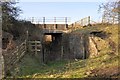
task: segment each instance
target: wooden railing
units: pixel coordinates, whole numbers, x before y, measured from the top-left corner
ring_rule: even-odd
[[[91,21],[90,18],[90,16],[83,18],[80,20],[74,23],[76,24],[80,24],[82,26],[86,26],[91,23],[89,22]]]

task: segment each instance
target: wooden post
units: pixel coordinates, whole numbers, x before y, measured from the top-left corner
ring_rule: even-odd
[[[27,29],[26,33],[26,37],[27,37],[25,41],[25,44],[26,52],[28,52],[29,46],[28,38],[29,34]]]
[[[37,53],[37,42],[35,40],[35,56]]]
[[[61,46],[61,60],[63,57],[63,46]]]
[[[25,51],[26,53],[27,51],[27,41],[26,39],[24,43]]]
[[[32,17],[32,24],[34,21],[34,17]]]
[[[81,19],[81,24],[83,27],[83,19]]]
[[[90,24],[90,16],[88,16],[88,24]]]
[[[28,40],[28,29],[26,32],[26,40]]]

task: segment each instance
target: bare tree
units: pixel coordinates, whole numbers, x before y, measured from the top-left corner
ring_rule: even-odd
[[[119,6],[120,2],[119,0],[113,0],[115,1],[110,1],[106,3],[102,3],[99,7],[99,11],[102,11],[103,13],[102,18],[102,22],[105,23],[113,23],[113,24],[117,22],[118,22],[118,16],[120,12]]]

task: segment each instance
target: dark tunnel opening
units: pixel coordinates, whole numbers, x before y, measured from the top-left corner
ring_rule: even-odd
[[[62,33],[46,33],[44,34],[43,45],[42,43],[43,49],[43,54],[42,52],[43,56],[43,62],[47,63],[47,62],[51,61],[60,60],[61,59],[60,55],[61,57],[61,52],[62,48],[61,50],[62,42]]]

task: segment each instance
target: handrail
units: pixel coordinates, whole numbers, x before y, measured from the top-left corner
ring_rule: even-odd
[[[63,22],[61,23],[66,24],[70,22],[70,17],[36,17],[38,18],[34,17],[32,17],[26,20],[33,22],[32,23],[46,24],[47,23],[54,23],[52,24],[56,23],[56,24],[60,22],[60,23]]]

